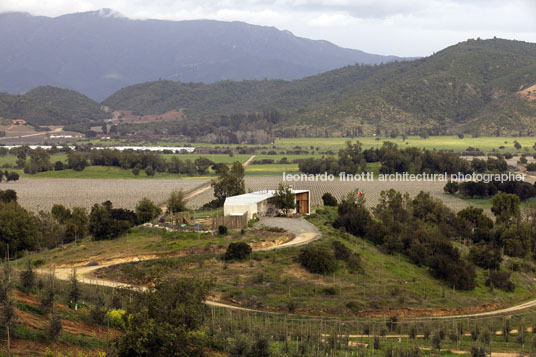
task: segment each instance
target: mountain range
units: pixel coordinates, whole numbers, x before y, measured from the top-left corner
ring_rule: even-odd
[[[210,83],[173,81],[164,79],[139,83],[122,88],[99,103],[75,91],[47,86],[41,86],[22,95],[0,94],[0,117],[25,119],[36,125],[63,125],[77,124],[88,127],[90,121],[97,122],[111,115],[107,109],[127,111],[134,116],[151,115],[151,120],[131,121],[123,132],[172,132],[178,135],[183,132],[195,133],[209,125],[211,134],[227,130],[235,130],[232,125],[222,127],[228,120],[221,120],[222,116],[242,115],[239,125],[247,127],[243,115],[277,112],[277,121],[273,121],[273,130],[284,135],[317,136],[371,135],[379,130],[382,134],[395,132],[415,134],[425,129],[430,134],[451,134],[470,133],[476,135],[521,134],[536,134],[536,44],[532,43],[494,38],[488,40],[472,39],[446,48],[428,57],[403,61],[395,61],[378,65],[351,65],[296,80],[227,80]],[[256,130],[262,127],[261,120],[246,130]],[[158,117],[179,119],[158,121]],[[169,112],[175,115],[162,115]]]
[[[141,114],[157,114],[180,108],[192,119],[216,117],[223,114],[277,110],[283,113],[285,127],[293,126],[302,130],[308,128],[328,128],[340,135],[357,131],[370,135],[376,130],[405,132],[425,128],[436,134],[453,133],[494,134],[506,131],[513,133],[536,131],[536,44],[524,42],[499,39],[482,40],[478,39],[459,43],[428,57],[410,61],[393,62],[376,66],[360,65],[348,66],[321,74],[293,81],[227,81],[210,84],[157,81],[134,85],[120,90],[102,102],[113,109],[129,109]],[[315,135],[315,131],[308,131],[303,135]]]
[[[401,59],[397,57],[369,54],[358,50],[342,48],[329,42],[298,37],[289,32],[270,27],[253,25],[241,22],[229,22],[206,20],[178,21],[148,20],[135,20],[124,17],[109,9],[103,9],[98,11],[70,14],[57,17],[32,16],[26,13],[0,13],[0,90],[14,94],[21,94],[39,85],[48,85],[76,90],[99,102],[124,86],[160,79],[187,82],[200,82],[209,83],[225,80],[297,79],[356,63],[377,64]]]

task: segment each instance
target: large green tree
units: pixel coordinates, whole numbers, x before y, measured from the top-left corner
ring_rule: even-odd
[[[499,193],[492,198],[492,205],[491,210],[495,216],[497,223],[510,223],[514,221],[519,218],[520,212],[520,201],[519,196],[515,195],[516,194]]]
[[[210,283],[195,281],[190,279],[158,281],[154,288],[136,294],[129,306],[125,315],[126,333],[117,340],[118,356],[203,356],[203,347],[191,332],[198,330],[201,326],[206,314],[206,307],[204,303],[210,288]]]
[[[272,199],[274,205],[279,209],[283,210],[286,216],[288,216],[289,212],[295,208],[296,208],[296,199],[289,185],[282,183],[280,183],[277,190],[276,190]]]
[[[5,256],[8,243],[10,255],[14,257],[19,256],[25,250],[33,250],[37,247],[39,235],[39,221],[35,216],[15,202],[4,203],[0,202],[0,256]]]
[[[236,196],[245,193],[245,186],[244,175],[245,171],[243,165],[238,161],[233,163],[231,169],[220,168],[219,178],[211,183],[214,189],[214,195],[216,198],[215,202],[217,206],[222,206],[225,201],[226,197]]]

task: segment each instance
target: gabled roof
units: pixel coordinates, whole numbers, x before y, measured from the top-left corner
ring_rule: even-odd
[[[226,198],[224,205],[247,205],[256,204],[263,201],[274,197],[276,190],[263,190],[230,197]],[[310,192],[307,190],[292,190],[292,194],[297,194],[301,193]]]

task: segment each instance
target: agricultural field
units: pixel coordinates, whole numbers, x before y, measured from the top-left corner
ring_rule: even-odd
[[[0,156],[0,166],[5,165],[3,164],[15,165],[15,164],[18,158],[14,155],[9,154],[4,156]],[[60,161],[65,163],[67,160],[67,155],[65,154],[54,154],[50,156],[50,161],[53,165],[56,161]]]
[[[337,178],[332,182],[326,182],[322,181],[312,182],[286,182],[296,189],[306,189],[311,191],[311,206],[322,206],[322,195],[326,192],[331,192],[339,201],[349,193],[358,189],[361,189],[366,200],[366,204],[370,207],[377,205],[381,191],[391,189],[391,188],[401,192],[406,192],[413,196],[417,195],[421,191],[430,192],[432,196],[440,199],[452,209],[459,210],[469,206],[469,202],[455,196],[445,194],[443,190],[445,182],[426,182],[425,185],[412,182],[381,182],[377,180],[370,182],[355,182],[341,181]],[[269,176],[245,176],[246,191],[255,191],[267,189],[276,189],[282,180],[282,174]],[[190,202],[190,208],[198,208],[213,199],[213,190],[208,190],[200,195],[193,198]],[[258,165],[261,166],[270,166],[268,165]]]
[[[434,150],[450,150],[458,152],[464,151],[469,147],[477,148],[484,152],[490,152],[495,149],[501,152],[524,152],[528,150],[533,153],[535,151],[532,147],[536,142],[536,137],[516,137],[512,136],[490,137],[481,137],[473,138],[468,135],[461,139],[457,136],[431,136],[427,138],[423,138],[418,136],[408,136],[404,142],[401,136],[394,138],[383,136],[378,137],[334,138],[307,137],[291,138],[277,138],[272,145],[229,145],[198,143],[183,143],[170,141],[166,142],[149,143],[143,142],[127,144],[132,145],[186,146],[199,147],[224,148],[243,147],[253,147],[258,148],[257,154],[261,154],[261,151],[269,151],[273,150],[278,153],[283,150],[292,150],[298,147],[310,151],[312,146],[320,152],[331,151],[336,151],[343,147],[348,140],[353,141],[357,140],[361,142],[365,148],[381,146],[384,141],[390,141],[402,146],[412,146]],[[95,145],[121,145],[127,143],[124,141],[105,141],[93,140],[89,142]],[[523,146],[521,150],[515,149],[514,144],[516,140]],[[504,145],[504,149],[499,148]]]
[[[16,191],[21,205],[26,208],[34,211],[43,210],[48,210],[56,203],[60,203],[68,207],[80,206],[90,208],[96,203],[100,203],[109,200],[117,207],[133,209],[139,200],[146,197],[158,203],[165,201],[171,192],[176,189],[181,189],[189,191],[208,181],[200,178],[186,179],[139,180],[123,179],[65,179],[43,178],[22,178],[18,181],[0,184],[1,190],[12,189]]]
[[[346,141],[351,140],[358,140],[363,144],[364,148],[375,147],[380,147],[384,141],[390,141],[395,143],[402,147],[409,146],[433,150],[451,150],[457,152],[465,151],[469,147],[477,148],[484,152],[490,152],[495,149],[501,152],[524,152],[527,150],[532,153],[536,152],[532,146],[536,143],[536,137],[482,137],[474,138],[467,136],[462,139],[456,136],[436,136],[425,138],[414,136],[407,137],[404,142],[400,136],[396,138],[384,137],[359,137],[354,139],[346,138],[280,138],[275,141],[274,145],[278,148],[286,149],[288,150],[298,146],[306,149],[312,146],[323,151],[329,150],[336,151],[344,146]],[[516,139],[522,146],[521,150],[517,150],[514,146]],[[504,149],[499,148],[504,145]]]

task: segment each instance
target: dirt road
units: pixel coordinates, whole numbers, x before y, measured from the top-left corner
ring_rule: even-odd
[[[279,249],[306,244],[321,237],[317,227],[308,222],[302,218],[266,218],[257,223],[267,226],[283,228],[289,232],[295,234],[295,238],[285,243],[279,245],[256,249],[256,251],[262,251]],[[112,259],[108,261],[104,264],[80,266],[75,267],[78,280],[83,283],[97,285],[115,287],[123,287],[140,288],[129,284],[121,283],[110,280],[91,277],[90,275],[97,270],[116,265],[140,261],[157,259],[156,255],[142,255]],[[56,277],[61,280],[69,280],[73,272],[73,267],[56,268],[52,271]],[[212,301],[207,301],[207,304],[214,306],[226,307],[240,310],[255,311]],[[51,270],[38,269],[37,272],[41,274],[50,274]]]
[[[297,218],[293,219],[278,217],[264,217],[254,225],[259,228],[263,226],[270,227],[275,227],[282,228],[295,235],[294,239],[281,245],[258,249],[260,251],[265,251],[290,247],[304,245],[319,238],[320,234],[318,228],[309,222],[302,218]]]
[[[256,223],[257,226],[278,227],[295,234],[295,238],[285,243],[275,246],[265,248],[255,249],[257,251],[265,251],[303,245],[318,239],[321,235],[317,227],[302,218],[269,218],[267,217]],[[114,261],[110,261],[102,265],[77,267],[78,280],[84,283],[98,285],[114,287],[122,287],[141,288],[129,284],[119,283],[114,281],[89,277],[88,275],[99,269],[119,264],[144,260],[155,259],[154,256],[145,257],[141,256],[139,257],[121,258]],[[411,320],[452,319],[472,317],[486,317],[513,313],[522,310],[536,307],[536,299],[510,307],[493,311],[459,315],[451,315],[423,317]],[[245,308],[208,300],[207,305],[235,310],[266,313],[266,311]],[[58,279],[65,280],[69,280],[72,273],[72,268],[60,268],[55,270],[55,274]],[[50,271],[38,271],[41,273],[47,273]]]

